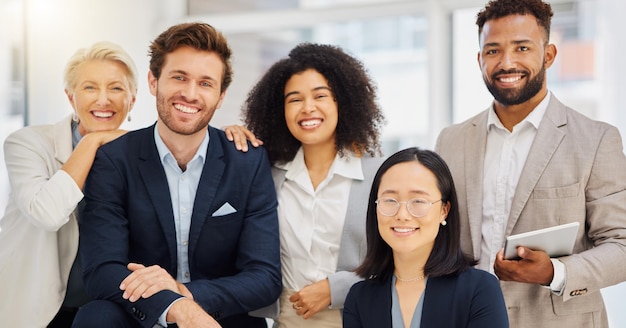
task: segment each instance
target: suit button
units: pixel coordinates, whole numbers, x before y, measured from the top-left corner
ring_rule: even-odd
[[[134,307],[131,308],[131,313],[134,314],[137,312],[137,309]]]

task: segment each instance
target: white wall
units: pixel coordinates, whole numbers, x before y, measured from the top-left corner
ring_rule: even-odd
[[[154,97],[149,92],[147,80],[149,58],[148,49],[150,42],[170,25],[184,21],[186,17],[186,0],[135,0],[131,1],[119,0],[97,1],[71,0],[25,0],[27,4],[26,50],[27,54],[28,125],[54,122],[71,113],[72,109],[67,100],[63,91],[63,70],[66,62],[77,49],[88,46],[98,41],[105,40],[120,44],[131,56],[137,65],[139,82],[137,100],[131,115],[132,121],[123,123],[122,128],[133,129],[147,126],[155,122],[157,117]],[[238,112],[241,100],[229,99],[228,94],[222,108],[216,112],[212,125],[221,126],[238,122]],[[236,74],[231,89],[249,88],[252,82],[246,83],[239,78],[246,75],[243,71]]]
[[[28,125],[55,122],[72,111],[63,91],[63,70],[66,62],[77,49],[88,46],[98,41],[105,40],[120,44],[131,56],[135,61],[138,69],[139,90],[135,107],[132,113],[132,123],[125,123],[122,127],[130,129],[145,126],[156,121],[156,111],[154,105],[154,98],[149,92],[147,82],[149,42],[174,20],[184,15],[184,1],[150,0],[135,0],[131,1],[119,0],[97,1],[71,0],[26,0],[27,4],[26,30],[27,80]]]
[[[600,73],[602,96],[599,103],[599,115],[598,119],[606,121],[617,126],[620,130],[623,139],[626,138],[626,111],[624,107],[624,93],[626,89],[623,79],[626,72],[626,62],[623,55],[626,50],[626,34],[622,32],[626,29],[626,22],[622,14],[626,11],[626,1],[620,0],[598,0],[599,16],[605,19],[599,19],[598,34],[601,38],[598,40],[599,50],[597,62]],[[626,294],[626,281],[618,285],[606,288],[602,292],[605,298],[609,319],[610,327],[626,327],[626,313],[623,299]],[[626,270],[626,262],[624,266]]]
[[[623,139],[626,138],[626,113],[624,101],[624,91],[626,91],[626,84],[624,84],[624,76],[626,73],[626,60],[624,60],[624,53],[626,50],[626,34],[622,32],[626,29],[626,22],[623,15],[626,10],[626,1],[620,0],[598,0],[598,17],[603,17],[603,19],[598,19],[598,49],[597,64],[599,68],[602,94],[599,104],[599,115],[598,119],[606,121],[617,126],[620,130]]]

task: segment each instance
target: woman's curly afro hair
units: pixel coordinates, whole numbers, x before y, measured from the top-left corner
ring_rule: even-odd
[[[242,109],[245,125],[259,138],[263,141],[271,163],[292,161],[301,144],[289,131],[285,120],[284,109],[284,92],[287,81],[295,74],[313,69],[325,77],[337,103],[338,111],[338,121],[336,129],[336,146],[339,154],[344,155],[344,149],[360,154],[380,155],[380,129],[385,122],[384,117],[377,103],[376,88],[362,63],[336,46],[308,43],[302,43],[292,49],[287,58],[281,59],[271,67],[249,93]]]

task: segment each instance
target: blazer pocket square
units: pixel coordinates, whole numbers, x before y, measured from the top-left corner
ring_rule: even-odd
[[[217,210],[211,215],[214,216],[224,216],[236,212],[235,208],[234,208],[227,202],[226,202]]]

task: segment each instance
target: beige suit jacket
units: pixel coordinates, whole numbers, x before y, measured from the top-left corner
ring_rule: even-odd
[[[559,258],[566,266],[566,281],[561,297],[542,286],[512,282],[501,282],[512,327],[607,327],[608,323],[600,289],[626,280],[626,162],[621,138],[617,129],[605,123],[594,121],[565,106],[552,96],[527,158],[514,196],[505,234],[509,235],[571,222],[581,222],[573,255]],[[483,166],[487,133],[487,114],[489,109],[470,119],[442,130],[437,141],[436,150],[447,161],[453,175],[459,199],[462,233],[462,249],[476,259],[480,258],[481,231],[483,195]]]
[[[71,118],[67,117],[62,121],[54,125],[48,125],[25,127],[13,133],[5,140],[4,147],[5,158],[11,189],[7,207],[0,223],[0,326],[7,324],[13,327],[46,327],[58,311],[64,298],[70,270],[78,250],[78,228],[74,210],[84,195],[69,175],[60,169],[72,152]]]

